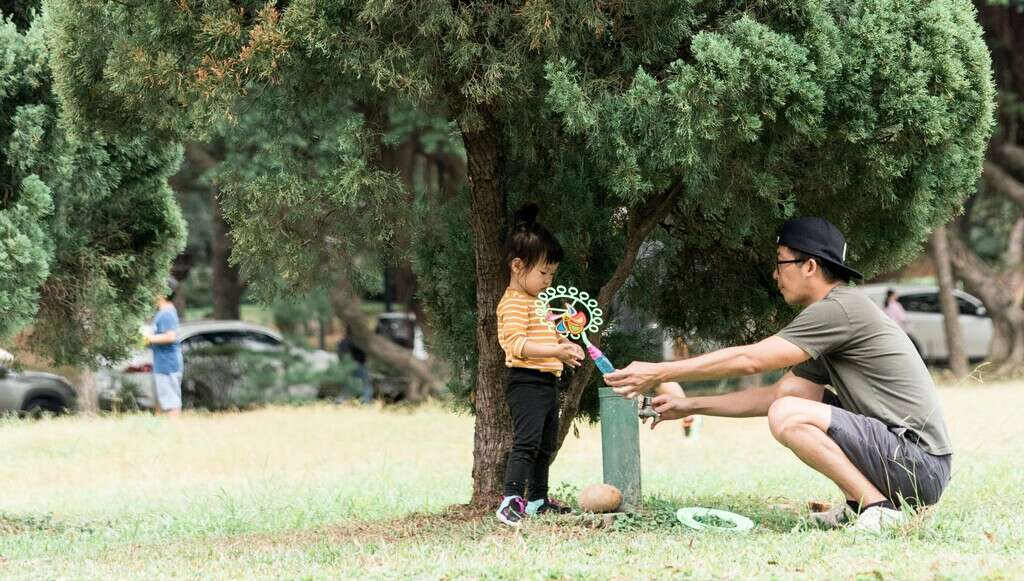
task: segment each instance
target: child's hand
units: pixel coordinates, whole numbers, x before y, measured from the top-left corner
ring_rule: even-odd
[[[565,364],[571,367],[575,368],[580,366],[584,358],[584,354],[582,348],[577,344],[570,342],[563,342],[558,345],[555,356]]]

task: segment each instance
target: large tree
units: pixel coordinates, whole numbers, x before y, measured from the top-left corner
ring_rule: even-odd
[[[968,289],[983,301],[993,321],[994,333],[988,356],[992,364],[985,372],[999,376],[1013,376],[1024,372],[1024,237],[1024,135],[1021,131],[1021,100],[1024,90],[1024,4],[1016,0],[986,1],[978,0],[986,40],[992,52],[1000,101],[998,130],[992,139],[984,165],[982,185],[967,205],[967,211],[954,227],[948,229],[951,259],[956,272]]]
[[[419,286],[438,332],[437,345],[457,370],[456,392],[465,395],[476,412],[473,502],[486,504],[498,490],[511,435],[502,387],[503,359],[495,335],[495,308],[508,279],[501,246],[511,208],[526,200],[541,200],[544,218],[568,248],[561,279],[592,291],[606,310],[625,284],[634,303],[671,325],[726,340],[774,330],[787,311],[770,289],[775,234],[782,221],[798,213],[828,216],[849,236],[851,262],[869,274],[900,264],[918,248],[932,227],[953,215],[979,175],[982,151],[990,133],[993,99],[989,57],[967,0],[714,2],[454,1],[357,2],[350,0],[122,2],[95,0],[51,0],[62,92],[72,117],[83,126],[116,133],[140,124],[169,139],[203,136],[212,125],[258,108],[287,120],[292,111],[311,112],[330,122],[336,167],[311,174],[300,164],[284,165],[252,184],[239,205],[227,204],[242,262],[292,284],[318,277],[326,264],[344,265],[354,245],[391,236],[397,225],[415,230]],[[381,168],[381,143],[392,106],[406,106],[447,119],[466,155],[468,187],[452,196],[430,197],[408,205],[398,177]],[[574,374],[563,393],[563,438],[595,378],[590,366]],[[378,209],[397,205],[405,218],[386,222]],[[625,364],[626,347],[608,351]]]
[[[7,339],[30,324],[29,344],[41,354],[51,356],[56,362],[95,365],[99,356],[118,358],[138,335],[138,325],[152,310],[154,293],[163,285],[170,261],[180,248],[185,228],[166,180],[180,162],[180,150],[172,144],[156,144],[138,136],[115,139],[66,129],[52,86],[51,62],[45,41],[43,23],[38,19],[29,24],[28,17],[36,12],[26,9],[15,13],[24,29],[20,31],[5,13],[0,24],[0,297],[0,339]]]

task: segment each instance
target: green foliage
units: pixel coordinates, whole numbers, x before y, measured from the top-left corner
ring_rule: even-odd
[[[41,4],[41,0],[0,0],[0,15],[6,17],[16,25],[19,31],[23,31],[29,28],[31,22],[40,9]]]
[[[624,199],[642,198],[675,178],[685,189],[668,226],[667,250],[659,255],[663,272],[656,309],[662,322],[712,338],[746,339],[776,328],[788,315],[774,293],[770,276],[775,234],[782,220],[797,214],[825,215],[848,235],[850,261],[869,276],[907,261],[918,249],[933,225],[948,220],[974,186],[992,122],[993,93],[989,60],[969,5],[959,2],[920,2],[896,11],[887,3],[869,1],[842,3],[810,2],[792,10],[725,12],[717,25],[695,34],[688,48],[692,54],[650,74],[647,66],[638,68],[632,80],[608,86],[607,77],[565,58],[548,65],[549,103],[564,116],[566,130],[586,138],[591,163],[605,175],[604,181]]]
[[[333,317],[333,313],[327,293],[323,289],[300,296],[279,298],[271,303],[271,307],[274,325],[278,329],[286,336],[297,343],[305,340],[304,332],[299,326],[312,320],[326,321]]]
[[[224,129],[226,156],[216,175],[222,186],[224,211],[231,223],[235,245],[233,256],[264,296],[299,293],[331,282],[333,273],[324,267],[335,263],[346,270],[359,271],[358,257],[365,257],[368,250],[385,245],[406,220],[408,207],[400,203],[403,190],[392,173],[376,169],[369,162],[378,144],[366,130],[366,117],[352,110],[352,103],[343,98],[300,110],[269,111],[257,104],[240,118],[237,126]]]
[[[93,361],[96,356],[118,357],[152,307],[153,291],[162,284],[170,261],[179,250],[185,227],[165,180],[180,162],[180,153],[175,146],[157,145],[136,137],[114,141],[89,133],[73,135],[65,130],[57,99],[51,94],[51,73],[42,20],[37,19],[26,33],[19,33],[10,21],[0,26],[0,144],[0,337],[7,338],[31,322],[33,345],[60,363]]]
[[[419,115],[442,138],[449,127],[466,133],[493,127],[500,193],[510,209],[529,199],[543,202],[542,218],[568,249],[559,280],[596,293],[616,268],[625,248],[628,214],[665,191],[672,194],[672,211],[649,240],[660,244],[644,255],[629,284],[630,302],[671,328],[710,339],[743,340],[774,331],[791,313],[775,292],[771,272],[776,232],[785,219],[802,214],[825,215],[847,233],[852,264],[869,275],[906,262],[933,226],[951,217],[974,186],[992,125],[993,93],[989,57],[967,0],[710,2],[531,2],[518,7],[490,2],[371,2],[297,0],[281,6],[251,2],[120,3],[97,0],[51,0],[59,88],[75,126],[118,133],[141,123],[159,135],[200,137],[232,121],[265,162],[236,166],[226,200],[241,262],[254,278],[280,290],[305,288],[324,278],[324,265],[352,269],[359,249],[380,244],[411,227],[422,296],[437,332],[435,347],[456,369],[456,394],[471,394],[478,344],[477,336],[476,286],[468,192],[409,201],[397,177],[380,170],[381,143]]]

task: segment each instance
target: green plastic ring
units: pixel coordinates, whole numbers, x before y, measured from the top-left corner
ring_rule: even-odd
[[[755,524],[751,519],[728,511],[699,507],[688,507],[679,509],[676,514],[677,519],[684,525],[696,530],[709,530],[731,532],[746,532],[751,530]],[[734,526],[714,526],[697,521],[696,517],[712,516],[722,520],[730,522]]]

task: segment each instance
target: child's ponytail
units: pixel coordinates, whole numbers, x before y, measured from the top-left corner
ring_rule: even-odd
[[[541,262],[553,263],[560,263],[565,255],[563,249],[555,237],[542,225],[537,220],[539,209],[538,205],[533,203],[526,203],[515,213],[506,245],[506,263],[510,265],[515,258],[519,258],[524,264],[525,269],[529,269]]]

